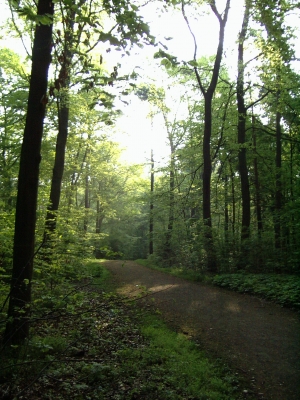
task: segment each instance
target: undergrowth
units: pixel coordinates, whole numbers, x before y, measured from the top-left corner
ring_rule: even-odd
[[[203,282],[207,281],[208,282],[210,281],[210,277],[206,276],[203,272],[202,270],[195,270],[184,268],[183,266],[177,267],[178,266],[166,267],[161,267],[146,259],[138,259],[134,261],[141,265],[148,267],[155,270],[167,273],[173,276],[175,276],[195,282]]]
[[[136,307],[133,302],[118,296],[111,291],[108,278],[108,273],[98,261],[88,263],[88,270],[93,277],[71,283],[64,282],[62,286],[57,285],[54,292],[44,289],[42,302],[36,302],[33,312],[30,338],[24,346],[17,348],[2,348],[0,372],[0,399],[65,399],[105,399],[186,400],[207,399],[224,400],[245,398],[243,392],[236,376],[219,363],[208,360],[202,352],[182,335],[169,330],[159,318]]]
[[[195,282],[202,282],[211,284],[231,290],[237,291],[241,293],[246,293],[265,298],[284,306],[293,308],[300,309],[300,275],[274,274],[256,274],[244,272],[226,274],[208,275],[205,274],[201,271],[185,269],[184,267],[160,267],[146,260],[137,259],[136,262],[147,267]]]
[[[282,305],[300,309],[300,277],[293,275],[260,274],[237,273],[235,274],[224,274],[218,275],[213,278],[212,283],[218,286],[244,293],[255,294],[273,301]]]

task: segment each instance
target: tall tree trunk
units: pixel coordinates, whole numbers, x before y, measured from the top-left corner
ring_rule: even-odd
[[[45,223],[44,241],[48,242],[52,233],[56,230],[57,213],[59,206],[61,191],[61,185],[63,176],[65,160],[65,152],[68,134],[69,116],[69,101],[70,67],[73,54],[71,50],[72,46],[74,25],[75,11],[71,10],[70,15],[65,20],[66,25],[63,54],[61,54],[62,64],[58,79],[56,81],[56,85],[59,90],[59,96],[57,104],[58,110],[58,132],[56,144],[56,148],[52,179],[51,184],[50,196]]]
[[[295,143],[292,140],[292,129],[290,129],[290,139],[291,137],[290,144],[290,164],[289,168],[290,172],[290,198],[291,204],[295,205],[294,186],[294,151],[296,147]],[[296,233],[298,230],[296,229],[295,220],[295,215],[292,211],[291,216],[291,224],[290,222],[291,230],[291,241],[290,246],[293,246],[294,250],[296,247],[297,241],[297,237]]]
[[[238,125],[238,143],[240,146],[238,157],[239,165],[239,171],[241,182],[242,208],[242,217],[241,238],[242,242],[250,236],[250,193],[248,171],[246,149],[245,145],[246,141],[246,119],[247,115],[244,98],[245,89],[244,88],[244,44],[246,37],[249,21],[250,1],[246,0],[242,28],[239,34],[238,55],[238,65],[237,88]]]
[[[150,207],[150,215],[149,234],[149,253],[150,255],[153,254],[154,249],[153,248],[153,239],[154,221],[153,212],[154,206],[153,202],[154,186],[154,163],[153,150],[151,150],[151,166],[150,181],[151,189],[150,187],[151,192]]]
[[[29,317],[31,297],[31,284],[33,268],[37,199],[38,189],[39,167],[41,159],[40,153],[43,130],[43,125],[47,100],[47,93],[48,71],[51,60],[52,25],[36,25],[33,47],[32,64],[26,122],[20,160],[16,209],[14,242],[13,255],[13,266],[8,313],[8,318],[3,343],[20,344],[28,337],[29,329]],[[54,13],[54,3],[48,0],[38,0],[37,15],[47,15],[52,17]]]
[[[205,105],[204,135],[203,140],[203,159],[204,163],[203,168],[203,221],[205,230],[204,231],[204,244],[207,256],[207,270],[211,272],[217,272],[217,267],[212,232],[211,205],[210,201],[211,197],[211,176],[212,168],[210,150],[210,146],[212,130],[212,100],[218,81],[223,53],[225,27],[227,22],[230,5],[230,0],[227,0],[223,16],[219,13],[216,7],[215,1],[211,1],[210,4],[211,9],[219,21],[219,38],[217,50],[212,73],[212,77],[208,87],[205,88],[197,67],[195,65],[194,70],[199,88],[204,97]],[[182,2],[182,13],[192,36],[194,41],[194,62],[197,63],[197,44],[195,36],[191,29],[188,19],[185,13],[184,2]]]
[[[276,181],[275,204],[275,221],[274,225],[275,235],[275,249],[281,249],[281,221],[282,199],[282,192],[281,169],[282,150],[281,141],[282,134],[281,129],[281,114],[278,110],[276,116]]]
[[[171,149],[171,156],[169,176],[169,210],[168,223],[164,247],[164,259],[168,264],[172,265],[173,261],[174,252],[173,251],[171,242],[172,238],[174,221],[174,208],[175,204],[174,203],[175,199],[174,195],[175,183],[175,178],[174,151],[174,147],[172,139],[169,134],[170,145]]]
[[[224,226],[225,240],[226,248],[227,250],[228,242],[229,222],[229,213],[228,188],[228,175],[226,174],[224,178],[224,188],[225,192],[224,195]]]
[[[231,224],[232,232],[232,236],[233,240],[232,245],[234,248],[235,250],[236,244],[235,230],[236,218],[236,207],[235,196],[236,198],[235,191],[235,183],[234,185],[235,175],[233,169],[233,167],[231,161],[229,160],[230,173],[231,189],[231,197],[232,213]]]
[[[261,202],[261,195],[260,191],[259,174],[258,163],[256,151],[256,136],[255,127],[254,125],[255,121],[253,115],[252,116],[252,138],[254,154],[254,178],[256,206],[257,228],[258,233],[258,237],[261,238],[261,236],[263,229],[262,211]]]
[[[194,69],[199,86],[204,96],[205,106],[204,135],[203,138],[203,207],[203,221],[205,229],[205,246],[207,257],[207,269],[211,272],[217,272],[217,267],[212,232],[211,205],[211,172],[212,174],[211,151],[212,119],[212,100],[217,85],[219,74],[223,53],[223,49],[225,29],[229,11],[230,1],[227,0],[223,19],[217,10],[214,1],[211,4],[212,10],[218,19],[220,28],[219,35],[219,41],[215,60],[213,70],[211,81],[207,90],[203,86],[199,73],[196,67]]]
[[[168,263],[172,264],[173,252],[172,245],[171,241],[172,239],[174,220],[174,203],[175,199],[174,195],[175,183],[174,162],[172,161],[171,161],[171,167],[169,175],[169,210],[168,225],[165,242],[165,249],[164,253],[165,253],[164,257],[167,262]]]
[[[101,205],[100,194],[101,196],[101,184],[99,181],[99,186],[98,190],[99,190],[97,197],[97,207],[96,224],[96,228],[95,233],[98,234],[101,232],[101,228],[104,217]]]
[[[84,225],[84,232],[87,233],[88,227],[88,215],[90,207],[89,194],[89,176],[87,172],[85,179],[85,208]]]

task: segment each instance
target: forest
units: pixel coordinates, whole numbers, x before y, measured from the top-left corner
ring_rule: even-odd
[[[74,282],[85,282],[94,274],[99,279],[106,274],[97,260],[138,260],[142,265],[241,291],[256,292],[245,282],[266,283],[268,296],[284,305],[300,308],[300,130],[299,17],[299,2],[294,0],[37,0],[7,0],[1,24],[0,43],[0,315],[1,353],[12,363],[25,362],[24,343],[34,343],[29,358],[35,358],[39,345],[44,356],[51,346],[30,338],[40,335],[41,326],[36,324],[65,306],[67,298],[75,302],[74,310],[84,308],[83,299],[73,293]],[[123,157],[127,134],[135,122],[124,123],[127,114],[136,119],[146,110],[139,121],[139,140],[147,142],[146,154],[134,142],[132,151],[139,157]],[[0,375],[0,386],[10,375],[12,368],[8,367]],[[163,143],[164,156],[159,155],[158,143]],[[159,398],[186,398],[164,395]],[[147,398],[141,397],[114,397],[99,398]]]

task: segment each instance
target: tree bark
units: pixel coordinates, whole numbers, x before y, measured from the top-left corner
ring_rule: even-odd
[[[228,242],[229,222],[229,213],[228,188],[228,176],[229,175],[225,174],[224,181],[224,222],[224,226],[225,240],[226,248],[227,250]]]
[[[150,255],[153,254],[154,249],[153,248],[153,239],[154,221],[153,212],[154,206],[153,202],[154,186],[154,165],[153,150],[151,150],[151,168],[150,179],[150,183],[151,189],[150,187],[151,192],[150,207],[150,215],[149,234],[149,253]]]
[[[90,206],[89,193],[89,177],[88,170],[86,171],[85,182],[85,202],[84,200],[85,207],[84,226],[84,232],[87,233],[88,229],[88,218]]]
[[[52,177],[50,195],[45,224],[44,241],[48,242],[52,233],[56,230],[57,212],[59,207],[61,192],[61,185],[63,176],[65,160],[65,152],[68,134],[69,116],[69,96],[70,74],[70,67],[73,55],[70,49],[72,48],[75,11],[73,9],[70,16],[66,20],[65,39],[63,53],[61,56],[63,60],[60,72],[59,77],[56,81],[60,91],[57,105],[58,111],[58,132],[56,144],[55,158]]]
[[[219,35],[219,39],[217,51],[213,69],[211,81],[207,89],[204,88],[197,68],[194,69],[199,87],[204,97],[205,107],[204,133],[203,140],[203,208],[204,238],[204,243],[207,256],[207,268],[209,272],[216,272],[217,268],[212,231],[211,206],[211,173],[212,175],[211,150],[212,120],[212,100],[217,84],[222,60],[225,29],[227,21],[230,3],[230,0],[227,0],[223,19],[215,7],[215,1],[211,2],[211,8],[218,19],[220,28]]]
[[[28,337],[29,329],[29,317],[31,297],[31,284],[33,268],[37,199],[38,189],[39,167],[41,159],[40,153],[43,130],[43,125],[47,100],[47,93],[48,71],[51,59],[52,25],[36,25],[33,47],[31,74],[26,121],[20,159],[20,165],[18,181],[18,189],[16,209],[13,257],[13,266],[8,314],[8,319],[4,336],[4,344],[20,344]],[[54,16],[54,4],[48,0],[39,0],[36,14]]]
[[[173,265],[173,255],[174,255],[171,242],[172,238],[174,221],[174,213],[175,199],[174,195],[175,183],[175,171],[174,156],[175,150],[171,134],[169,134],[169,139],[171,151],[170,169],[169,174],[169,210],[168,223],[164,247],[164,259],[169,265]]]
[[[280,216],[282,207],[282,193],[281,170],[281,162],[282,156],[281,135],[282,137],[281,128],[281,113],[277,110],[276,117],[276,181],[275,204],[275,221],[274,225],[275,237],[275,249],[281,249],[281,220]]]
[[[255,120],[254,119],[253,114],[252,116],[252,127],[253,131],[252,135],[253,149],[255,154],[254,159],[254,176],[255,194],[256,212],[258,237],[261,238],[261,236],[263,229],[262,211],[261,202],[260,184],[259,179],[259,173],[258,162],[256,152],[256,133],[254,127]]]
[[[242,217],[241,238],[242,242],[250,236],[250,193],[248,172],[246,148],[245,146],[246,140],[246,125],[247,111],[245,105],[244,95],[245,91],[244,86],[244,44],[246,37],[248,27],[250,7],[250,2],[246,1],[242,28],[239,35],[238,54],[238,65],[237,88],[238,125],[238,143],[240,146],[238,157],[239,165],[239,171],[241,182],[242,210]]]
[[[96,228],[95,233],[97,234],[101,233],[102,222],[103,222],[104,217],[103,210],[102,210],[100,197],[101,193],[101,183],[99,182],[98,192],[97,199],[97,207],[96,224]]]
[[[200,90],[204,97],[205,107],[204,133],[202,150],[204,163],[203,168],[203,212],[204,234],[204,245],[207,256],[207,270],[211,272],[217,272],[217,267],[212,232],[211,207],[210,201],[211,195],[211,176],[212,170],[210,150],[210,146],[212,130],[212,100],[218,81],[223,53],[225,27],[227,22],[230,5],[230,0],[227,0],[223,16],[219,13],[216,7],[215,1],[213,0],[210,4],[211,9],[219,21],[219,38],[217,50],[212,73],[212,77],[210,82],[208,88],[204,87],[203,82],[199,73],[197,66],[194,67],[195,76]],[[188,19],[185,13],[184,2],[182,2],[182,13],[192,36],[194,41],[194,62],[197,63],[197,42],[194,34],[191,29]]]

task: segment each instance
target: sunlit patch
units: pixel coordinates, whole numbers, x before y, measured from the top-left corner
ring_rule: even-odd
[[[175,288],[179,286],[177,283],[177,285],[173,284],[172,285],[168,284],[166,285],[156,285],[148,288],[148,290],[152,293],[153,293],[166,290]]]
[[[226,309],[233,312],[239,312],[241,311],[240,307],[237,303],[233,302],[230,302],[226,304]]]
[[[141,289],[140,285],[136,285],[129,284],[122,286],[123,287],[117,289],[117,293],[123,295],[130,296],[134,296],[140,293]]]

